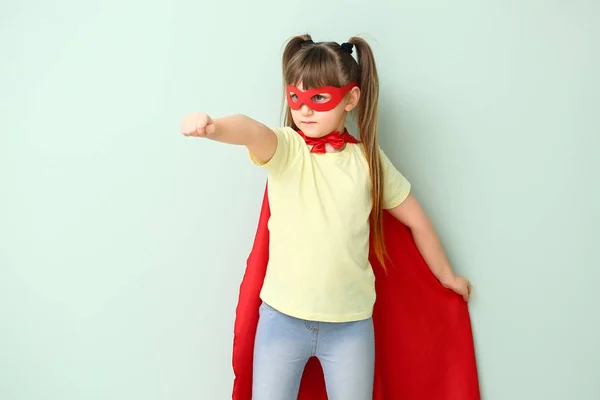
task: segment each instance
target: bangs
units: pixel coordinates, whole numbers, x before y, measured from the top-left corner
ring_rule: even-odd
[[[346,83],[342,79],[335,55],[328,51],[324,48],[315,46],[299,52],[293,57],[289,64],[285,74],[286,84],[297,85],[302,84],[303,90],[307,90],[324,86],[330,86],[341,87]]]

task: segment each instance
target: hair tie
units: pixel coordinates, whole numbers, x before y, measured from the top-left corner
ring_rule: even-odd
[[[311,39],[307,39],[305,40],[304,40],[302,44],[306,44],[306,45],[310,44],[314,44],[314,41]]]
[[[341,48],[348,53],[351,54],[353,53],[353,49],[354,45],[351,43],[345,42],[341,44]]]

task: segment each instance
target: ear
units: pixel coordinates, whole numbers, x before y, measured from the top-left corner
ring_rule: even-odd
[[[346,97],[346,104],[344,108],[346,112],[349,112],[353,110],[358,104],[360,97],[360,90],[356,85],[355,87],[351,89],[348,93]]]

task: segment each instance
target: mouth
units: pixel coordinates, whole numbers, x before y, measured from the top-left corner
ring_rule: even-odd
[[[317,122],[309,121],[301,121],[301,123],[307,125],[314,124]]]

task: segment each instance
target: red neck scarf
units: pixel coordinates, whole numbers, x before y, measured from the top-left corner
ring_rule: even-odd
[[[317,153],[326,153],[326,143],[330,144],[333,148],[338,149],[343,147],[347,143],[359,143],[359,141],[351,135],[349,134],[346,128],[341,135],[340,132],[336,131],[322,137],[316,138],[308,137],[302,132],[298,130],[298,134],[302,136],[306,143],[313,146],[310,152]]]

